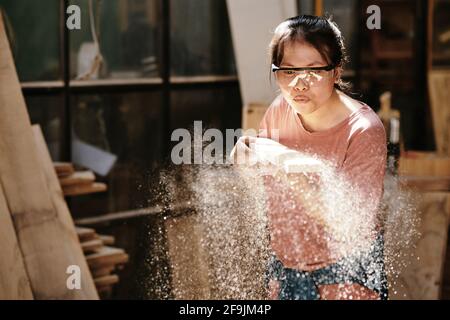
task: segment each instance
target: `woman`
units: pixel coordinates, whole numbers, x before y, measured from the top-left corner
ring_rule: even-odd
[[[375,221],[377,217],[377,208],[382,197],[386,155],[386,135],[382,123],[370,107],[346,95],[347,88],[341,78],[346,57],[343,39],[337,25],[327,18],[305,15],[287,19],[277,27],[270,45],[272,69],[281,93],[273,102],[261,122],[259,138],[277,138],[282,145],[301,152],[315,155],[331,164],[366,201],[365,209]],[[287,192],[269,185],[269,211],[271,235],[271,245],[274,255],[269,285],[272,298],[289,299],[387,299],[387,281],[384,273],[382,231],[377,221],[369,257],[353,260],[354,269],[348,276],[341,267],[348,257],[337,258],[330,252],[323,228],[306,214],[294,209],[289,212],[279,210],[281,199],[276,193]],[[248,147],[248,136],[237,143],[237,149],[255,152]],[[368,264],[378,269],[375,276],[368,269]]]

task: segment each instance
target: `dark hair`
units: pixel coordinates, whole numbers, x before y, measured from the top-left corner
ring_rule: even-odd
[[[339,68],[343,68],[348,59],[342,34],[337,25],[330,18],[308,15],[302,15],[287,19],[275,28],[274,35],[269,46],[271,63],[279,67],[284,56],[284,50],[286,43],[298,41],[307,43],[313,46],[327,63]],[[334,87],[346,93],[350,94],[351,85],[339,78]]]

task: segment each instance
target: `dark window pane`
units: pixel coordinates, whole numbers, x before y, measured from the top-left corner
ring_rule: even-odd
[[[418,1],[398,0],[394,1],[384,0],[375,2],[381,7],[381,30],[370,30],[366,27],[360,28],[361,36],[359,55],[359,71],[361,78],[357,85],[364,97],[366,102],[376,109],[380,105],[379,96],[385,91],[392,91],[392,108],[399,110],[401,114],[401,129],[405,150],[422,150],[430,148],[430,139],[429,130],[426,119],[427,115],[425,61],[424,56],[425,52],[424,26],[420,24],[423,11],[423,2]],[[365,0],[360,4],[361,16],[365,20],[369,16],[366,12],[367,7],[374,2],[369,0]]]
[[[102,67],[97,71],[93,73],[91,79],[102,78],[132,78],[155,77],[159,75],[158,66],[159,68],[158,45],[159,41],[160,11],[157,0],[110,0],[106,1],[93,1],[93,11],[99,37],[100,49],[103,59]],[[71,4],[79,5],[82,13],[81,30],[74,30],[70,32],[71,63],[72,69],[71,79],[75,79],[88,73],[96,52],[91,31],[88,0],[71,0]]]
[[[73,132],[72,139],[72,159],[76,164],[83,163],[89,168],[105,166],[106,162],[98,163],[109,159],[107,155],[103,155],[93,163],[89,157],[95,156],[95,152],[105,152],[117,158],[114,165],[105,177],[98,176],[99,180],[107,183],[109,189],[106,193],[73,199],[73,212],[80,216],[119,211],[135,208],[145,204],[149,191],[145,189],[150,172],[157,167],[162,157],[163,126],[162,121],[161,95],[158,91],[150,93],[136,93],[89,95],[77,95],[71,97],[71,115]],[[80,143],[88,148],[79,147]]]
[[[222,75],[235,75],[236,71],[226,5],[225,0],[203,1],[205,0],[171,0],[171,71],[173,76]]]
[[[203,129],[216,128],[221,130],[230,129],[236,129],[241,127],[241,105],[240,92],[237,84],[224,88],[210,88],[190,90],[188,89],[180,89],[172,92],[171,97],[171,130],[179,128],[185,128],[190,129],[194,126],[194,121],[202,121]]]
[[[31,124],[39,124],[42,130],[53,161],[59,161],[63,159],[64,128],[63,97],[60,95],[29,95],[25,97],[30,118]]]
[[[350,70],[354,69],[354,63],[356,52],[355,43],[357,36],[356,30],[361,27],[358,24],[358,19],[355,19],[357,12],[357,1],[355,0],[337,1],[339,0],[326,0],[323,2],[324,10],[324,14],[328,14],[332,16],[333,20],[337,23],[342,33],[350,60],[346,68],[346,69]]]
[[[450,0],[440,0],[435,2],[435,7],[433,21],[433,65],[441,67],[444,66],[450,66]]]
[[[299,14],[305,14],[314,15],[315,13],[315,1],[313,0],[298,0],[297,2]]]
[[[10,33],[10,39],[13,51],[18,74],[21,81],[56,80],[61,79],[60,44],[60,25],[59,18],[60,6],[61,0],[31,1],[2,0],[0,6],[4,8],[6,13],[6,23]]]

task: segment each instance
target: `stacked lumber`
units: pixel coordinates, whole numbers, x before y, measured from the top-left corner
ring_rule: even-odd
[[[428,72],[428,84],[432,115],[434,132],[437,150],[438,154],[449,155],[450,131],[450,91],[448,90],[450,86],[450,71],[445,69],[433,69]]]
[[[95,230],[91,228],[80,227],[76,227],[77,234],[87,261],[89,268],[94,279],[94,283],[101,298],[107,298],[111,296],[112,290],[114,285],[119,282],[119,276],[113,272],[121,269],[125,263],[127,263],[129,258],[123,249],[112,247],[115,241],[113,236],[97,234]]]
[[[77,237],[73,221],[64,198],[47,149],[40,130],[33,131],[20,85],[1,14],[0,15],[0,186],[1,200],[0,215],[1,219],[0,230],[2,244],[0,270],[0,295],[5,298],[50,299],[98,299],[98,295],[84,255]],[[80,289],[75,289],[68,285],[68,271],[74,266],[78,267]]]
[[[399,161],[399,174],[409,176],[426,176],[439,177],[450,176],[450,156],[442,155],[432,152],[411,151],[407,151],[402,154]]]
[[[91,171],[76,171],[72,163],[66,162],[54,162],[54,167],[56,171],[64,196],[75,196],[88,194],[107,191],[107,186],[103,183],[95,182],[95,174]]]

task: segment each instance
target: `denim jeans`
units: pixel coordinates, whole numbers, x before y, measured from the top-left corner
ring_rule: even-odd
[[[384,242],[382,234],[379,234],[368,252],[344,258],[332,264],[317,270],[308,272],[284,267],[282,263],[273,255],[270,261],[268,271],[268,279],[274,279],[280,282],[279,300],[318,300],[320,297],[318,286],[322,285],[337,284],[347,284],[356,283],[374,291],[379,295],[381,300],[387,300],[388,296],[388,286],[384,263]]]

